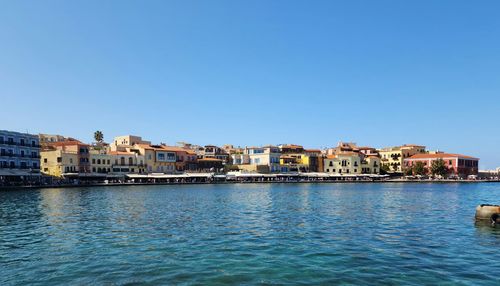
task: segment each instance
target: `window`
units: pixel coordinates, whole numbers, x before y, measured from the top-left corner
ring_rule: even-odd
[[[38,163],[34,162],[33,161],[32,166],[34,169],[38,169]]]
[[[20,139],[20,145],[23,146],[25,145],[25,140],[24,139]]]
[[[329,172],[329,169],[326,169],[326,172]]]
[[[97,164],[101,164],[101,160],[99,159],[97,159]],[[94,162],[94,159],[93,160]]]
[[[92,162],[93,165],[94,163],[95,165],[96,161],[93,157]]]
[[[333,167],[333,161],[330,161],[329,166],[332,167]]]
[[[62,161],[62,157],[57,157],[57,163],[61,163]],[[47,160],[45,157],[45,162],[47,162]],[[72,160],[71,158],[70,161]]]
[[[47,158],[44,158],[44,163],[47,163],[48,162]]]
[[[73,159],[71,157],[69,160],[72,165],[73,163]]]

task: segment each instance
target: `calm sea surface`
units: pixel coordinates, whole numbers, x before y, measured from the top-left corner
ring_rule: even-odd
[[[251,184],[229,185],[139,186],[0,191],[0,285],[113,285],[132,284],[136,285],[181,284],[187,285],[282,284],[431,285],[500,285],[500,228],[474,225],[475,206],[482,203],[500,203],[500,184],[396,184]]]

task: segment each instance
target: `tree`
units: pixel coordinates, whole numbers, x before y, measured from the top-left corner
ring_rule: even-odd
[[[444,177],[447,175],[448,171],[448,169],[443,159],[438,159],[431,162],[431,171],[432,175],[437,176]]]
[[[426,174],[427,172],[426,167],[425,169],[425,164],[422,162],[419,161],[412,165],[412,170],[415,175],[420,175],[422,176]]]
[[[380,171],[382,175],[383,173],[383,175],[388,173],[390,170],[390,168],[388,164],[381,164]]]
[[[404,173],[406,176],[410,176],[413,175],[413,172],[412,168],[405,168]]]
[[[103,133],[100,131],[98,130],[94,132],[94,138],[97,143],[102,143],[104,139]]]

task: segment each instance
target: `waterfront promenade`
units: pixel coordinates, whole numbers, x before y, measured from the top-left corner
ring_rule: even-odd
[[[0,185],[0,189],[11,189],[22,188],[29,189],[67,187],[71,188],[86,187],[120,186],[135,185],[185,185],[208,184],[281,184],[306,183],[316,184],[371,183],[381,184],[388,183],[410,183],[414,184],[443,183],[500,183],[500,180],[482,179],[469,180],[447,179],[416,179],[392,178],[383,176],[375,177],[330,177],[326,178],[315,175],[311,176],[304,175],[300,176],[264,176],[260,174],[255,174],[252,176],[239,177],[223,175],[211,175],[207,174],[205,175],[190,177],[185,175],[181,176],[169,175],[168,179],[160,179],[138,180],[134,179],[107,181],[77,181],[69,182],[59,181],[54,184],[47,183],[45,184],[22,184]]]

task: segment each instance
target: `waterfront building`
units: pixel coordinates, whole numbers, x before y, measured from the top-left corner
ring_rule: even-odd
[[[244,154],[248,155],[249,159],[249,165],[254,165],[248,169],[254,170],[262,172],[270,172],[272,173],[277,172],[281,172],[280,159],[281,153],[279,147],[270,145],[260,147],[248,147],[244,149]],[[244,166],[241,168],[245,168]]]
[[[55,177],[61,178],[69,174],[78,174],[79,170],[78,155],[76,152],[67,151],[62,149],[56,149],[52,150],[45,150],[41,152],[41,169],[43,174]]]
[[[235,165],[251,164],[250,163],[250,156],[247,154],[243,154],[243,152],[239,153],[234,153],[230,155],[232,164]]]
[[[0,183],[4,181],[16,181],[22,179],[32,179],[40,176],[40,147],[38,135],[2,130],[0,130]]]
[[[120,175],[123,174],[136,173],[140,174],[146,172],[146,168],[144,156],[136,152],[124,151],[111,151],[107,154],[111,161],[111,173]]]
[[[278,145],[281,154],[280,159],[280,172],[284,173],[289,172],[309,172],[309,165],[308,156],[305,155],[303,146],[294,144],[282,144]]]
[[[361,162],[361,157],[358,153],[350,151],[352,152],[343,152],[333,155],[328,155],[324,160],[324,172],[338,175],[361,174],[362,169]]]
[[[196,152],[194,150],[173,146],[161,145],[161,147],[164,151],[173,152],[175,153],[176,160],[175,163],[175,171],[179,172],[190,171],[194,171],[198,169],[198,160]]]
[[[90,152],[90,159],[91,169],[92,173],[96,174],[107,174],[112,172],[113,165],[114,159],[112,155],[106,153],[106,151],[100,150],[91,149]]]
[[[378,151],[380,155],[382,165],[387,167],[390,172],[400,173],[404,171],[404,159],[409,158],[416,154],[422,154],[426,153],[425,146],[420,145],[406,144],[405,145],[393,147],[379,149]]]
[[[412,168],[412,166],[418,162],[422,162],[429,173],[433,161],[441,159],[445,164],[449,171],[449,176],[452,177],[466,178],[470,175],[478,175],[478,165],[479,159],[474,157],[459,154],[445,153],[435,153],[433,154],[416,154],[408,158],[404,158],[404,164],[406,168]]]
[[[361,155],[361,174],[379,174],[380,172],[380,160],[379,156],[375,155]]]
[[[199,171],[218,172],[223,170],[224,168],[224,161],[220,159],[208,157],[206,158],[198,159],[198,169]]]
[[[198,158],[201,159],[206,159],[208,158],[221,160],[223,164],[228,164],[230,156],[229,155],[225,150],[217,146],[213,145],[205,145],[202,150],[198,153]]]
[[[323,161],[324,157],[322,151],[318,149],[304,149],[304,154],[310,158],[308,158],[309,172],[322,172],[323,170]]]
[[[68,174],[84,174],[91,173],[89,145],[76,140],[65,140],[67,141],[57,142],[47,144],[46,149],[40,152],[41,158],[42,173],[56,177],[63,177]]]
[[[198,168],[198,160],[196,152],[194,150],[175,146],[160,145],[140,144],[136,144],[129,150],[135,151],[144,156],[147,173],[172,173],[188,171],[196,171]]]
[[[500,178],[500,167],[497,168],[492,170],[479,170],[478,172],[478,176],[481,178],[488,179],[499,180]]]

